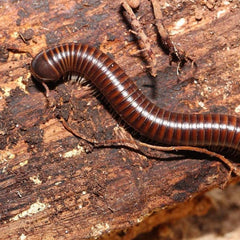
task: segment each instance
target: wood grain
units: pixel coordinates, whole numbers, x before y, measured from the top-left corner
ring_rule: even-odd
[[[159,48],[153,24],[154,20],[150,3],[144,0],[137,12],[152,43],[159,65],[158,77],[153,80],[146,74],[145,64],[141,57],[130,56],[138,50],[135,37],[128,32],[128,25],[122,14],[119,1],[62,1],[24,1],[0,2],[0,162],[1,166],[0,181],[0,209],[1,239],[18,239],[25,236],[29,239],[88,239],[99,237],[114,239],[132,239],[138,234],[154,227],[160,221],[151,221],[149,216],[161,216],[161,222],[189,214],[196,214],[195,207],[201,199],[200,195],[210,189],[222,186],[227,179],[228,170],[218,161],[203,155],[187,153],[160,153],[160,159],[148,159],[143,155],[121,148],[92,149],[84,142],[78,139],[65,130],[59,120],[59,116],[64,117],[75,130],[99,140],[122,138],[131,138],[131,132],[125,129],[104,103],[87,92],[86,88],[82,88],[69,84],[61,84],[52,90],[52,97],[57,103],[55,108],[49,107],[41,87],[32,81],[29,70],[29,64],[32,58],[26,51],[34,55],[43,48],[60,43],[76,41],[84,42],[97,47],[112,57],[134,80],[141,89],[161,107],[180,112],[215,112],[239,115],[239,61],[240,57],[239,40],[239,6],[235,0],[227,5],[219,2],[211,11],[203,5],[198,6],[203,12],[201,21],[195,19],[196,5],[191,2],[173,1],[163,11],[165,23],[173,39],[197,62],[198,68],[196,75],[198,81],[191,83],[177,82],[176,65],[169,66],[168,57]],[[202,213],[212,205],[205,204]],[[24,37],[26,41],[19,37],[19,33]],[[233,177],[230,181],[240,180]]]

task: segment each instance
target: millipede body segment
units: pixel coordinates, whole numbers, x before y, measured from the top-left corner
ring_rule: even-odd
[[[159,143],[171,145],[200,146],[218,146],[231,148],[240,151],[240,118],[222,114],[190,114],[173,112],[165,110],[157,106],[150,101],[126,74],[111,58],[96,48],[89,46],[85,44],[69,43],[50,48],[39,53],[33,60],[31,64],[31,73],[39,82],[46,83],[53,82],[63,77],[74,78],[78,81],[79,79],[83,78],[90,82],[106,99],[111,105],[118,115],[130,126],[142,135],[150,139]]]

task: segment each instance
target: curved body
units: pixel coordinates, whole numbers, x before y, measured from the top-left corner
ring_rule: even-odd
[[[69,43],[54,47],[41,52],[34,58],[31,64],[31,71],[34,77],[44,83],[55,81],[64,76],[69,75],[79,76],[83,77],[89,81],[98,89],[119,115],[126,123],[142,135],[156,142],[171,145],[200,146],[219,146],[231,148],[240,151],[240,118],[222,114],[190,114],[171,112],[158,107],[149,100],[117,64],[105,54],[93,47],[82,44]]]

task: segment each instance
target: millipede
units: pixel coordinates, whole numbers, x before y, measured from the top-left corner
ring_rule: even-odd
[[[42,51],[34,57],[31,63],[31,72],[34,78],[44,84],[55,82],[62,78],[78,81],[83,79],[88,82],[101,93],[124,122],[140,134],[152,141],[160,144],[203,147],[220,146],[218,147],[233,149],[240,153],[240,118],[224,114],[215,114],[207,113],[205,114],[172,112],[161,108],[151,102],[121,68],[118,64],[114,62],[111,58],[98,49],[87,44],[71,43],[56,46]]]

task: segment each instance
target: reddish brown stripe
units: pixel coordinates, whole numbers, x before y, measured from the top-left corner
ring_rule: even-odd
[[[189,114],[172,112],[162,109],[150,102],[125,73],[113,60],[96,48],[86,45],[71,43],[57,46],[41,52],[34,58],[31,64],[31,72],[39,81],[46,82],[57,81],[60,77],[65,75],[69,72],[76,73],[86,78],[101,92],[124,121],[141,134],[155,141],[172,145],[215,146],[230,147],[240,151],[240,119],[236,117],[220,114]]]

